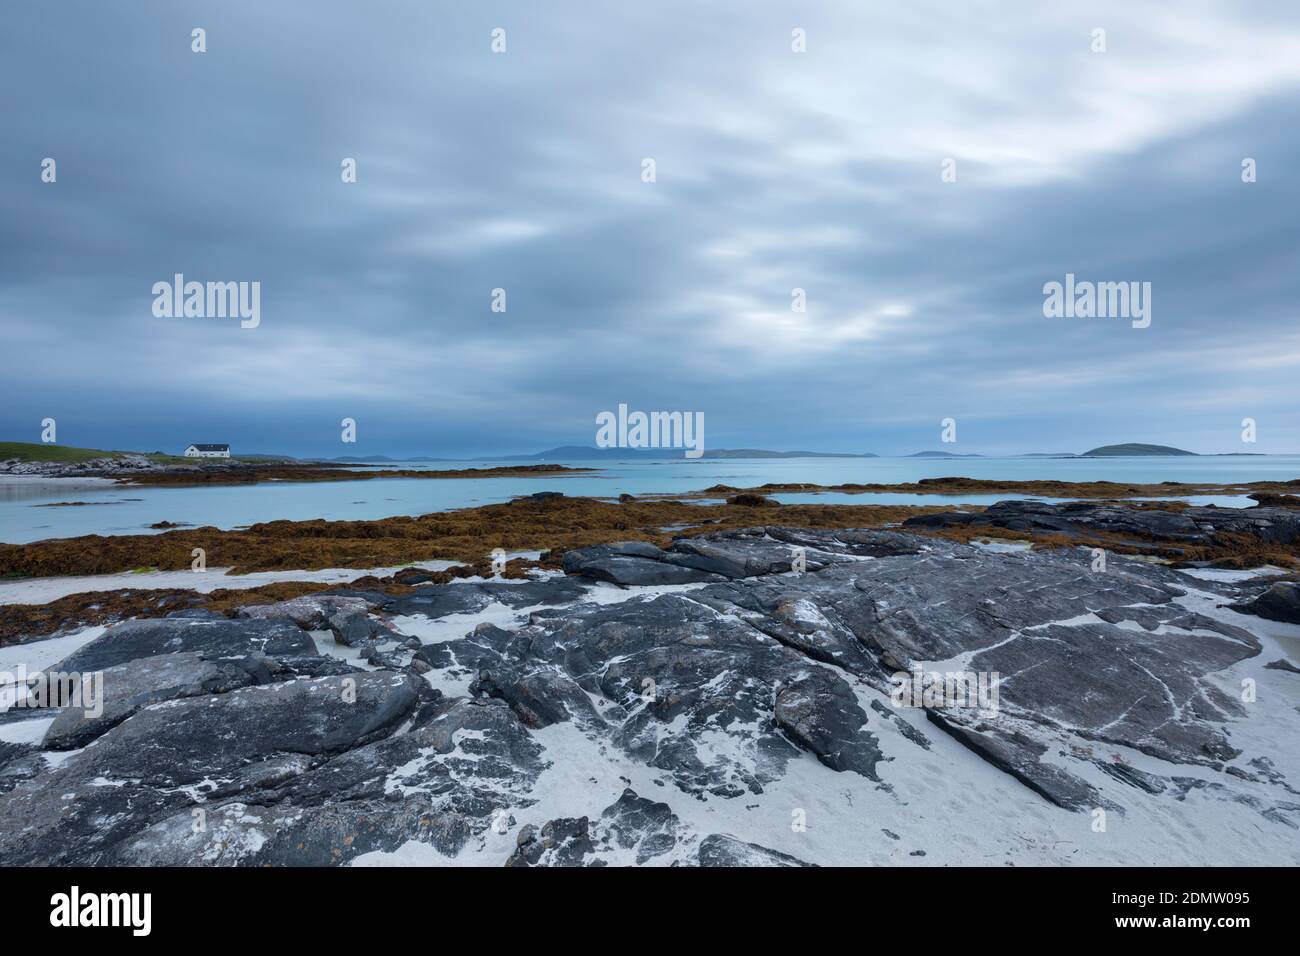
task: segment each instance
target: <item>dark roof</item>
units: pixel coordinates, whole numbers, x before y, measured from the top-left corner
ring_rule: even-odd
[[[193,447],[200,451],[228,451],[230,446],[227,444],[194,444],[187,447]]]

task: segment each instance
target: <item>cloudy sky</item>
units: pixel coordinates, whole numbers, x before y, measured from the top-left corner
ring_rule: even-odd
[[[0,355],[5,383],[0,439],[39,440],[41,418],[55,417],[61,444],[174,450],[191,441],[231,441],[236,451],[479,455],[594,442],[596,413],[618,407],[705,412],[708,445],[905,453],[939,446],[940,419],[957,419],[960,452],[1072,452],[1110,441],[1154,441],[1205,451],[1241,451],[1240,420],[1258,421],[1258,452],[1300,452],[1296,381],[1300,379],[1300,10],[1294,2],[859,2],[422,2],[9,2],[0,21]],[[1087,280],[1152,282],[1152,322],[1044,318],[1042,285],[1070,273]],[[261,282],[261,326],[250,330],[229,319],[155,317],[151,287],[178,272],[193,280]],[[340,445],[341,418],[358,421],[358,445]],[[343,158],[357,159],[357,183],[342,183]],[[57,160],[57,182],[41,182],[43,158]],[[1243,158],[1257,161],[1258,182],[1242,183]],[[506,289],[507,312],[491,311],[492,289]],[[191,52],[193,28],[205,29],[207,53]],[[806,289],[807,311],[791,310],[793,288]],[[505,29],[506,52],[492,52],[493,29]],[[791,50],[794,29],[806,31],[806,53]],[[656,182],[642,182],[644,159],[655,160]],[[958,181],[940,177],[951,157]]]

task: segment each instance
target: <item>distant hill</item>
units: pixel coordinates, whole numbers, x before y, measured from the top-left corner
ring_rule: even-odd
[[[1083,453],[1082,457],[1152,457],[1175,456],[1197,456],[1197,453],[1168,446],[1142,443],[1124,443],[1097,447]]]
[[[978,454],[960,454],[942,451],[922,451],[905,457],[926,458],[937,458],[948,459],[985,457]]]
[[[593,460],[616,459],[620,460],[637,459],[662,460],[683,458],[684,449],[678,448],[641,449],[637,448],[599,448],[587,446],[561,446],[530,455],[504,456],[497,460],[509,461],[547,459]],[[790,458],[810,457],[817,458],[875,458],[876,454],[830,453],[802,451],[775,451],[760,449],[707,449],[701,458],[708,459]]]

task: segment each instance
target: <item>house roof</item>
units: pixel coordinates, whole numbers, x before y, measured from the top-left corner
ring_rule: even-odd
[[[193,444],[187,447],[192,447],[200,451],[228,451],[230,446],[227,444]]]

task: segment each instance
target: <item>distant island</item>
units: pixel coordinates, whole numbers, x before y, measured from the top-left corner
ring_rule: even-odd
[[[1198,453],[1161,445],[1141,443],[1124,443],[1097,447],[1083,453],[1081,457],[1159,457],[1182,456],[1198,456]]]
[[[978,454],[961,454],[943,451],[924,451],[905,456],[913,458],[939,458],[944,459],[967,458],[977,458],[986,456]]]

